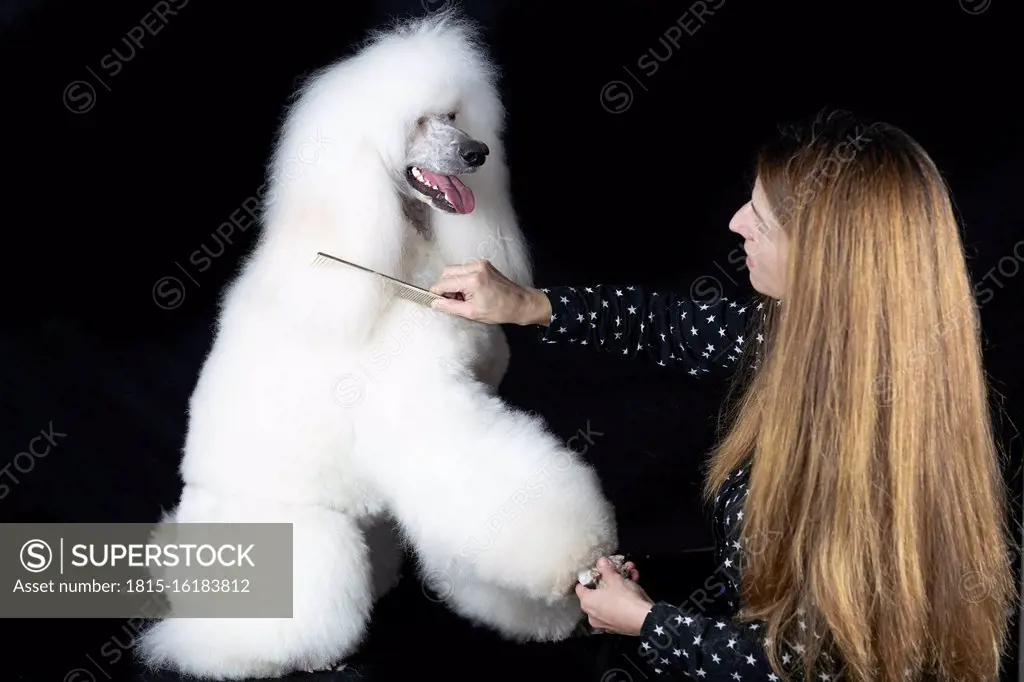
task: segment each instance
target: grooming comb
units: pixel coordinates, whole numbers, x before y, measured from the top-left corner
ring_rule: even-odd
[[[395,296],[430,308],[432,301],[443,297],[437,294],[373,270],[322,252],[318,252],[312,263],[313,268],[332,263],[338,263],[378,277],[388,291]]]

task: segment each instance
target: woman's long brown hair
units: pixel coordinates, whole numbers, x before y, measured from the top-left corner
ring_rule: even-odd
[[[1007,636],[1009,610],[1017,598],[1010,562],[1008,503],[992,426],[980,343],[980,322],[957,223],[945,182],[928,154],[901,130],[885,124],[863,125],[841,112],[817,119],[809,137],[785,135],[762,151],[756,168],[776,221],[790,242],[787,290],[781,305],[766,305],[764,355],[728,419],[732,427],[711,459],[704,492],[709,502],[734,469],[752,457],[742,533],[751,548],[743,559],[741,620],[766,620],[769,657],[776,672],[785,680],[779,648],[784,641],[797,649],[805,679],[828,667],[850,682],[882,682],[931,679],[971,682],[996,679]]]

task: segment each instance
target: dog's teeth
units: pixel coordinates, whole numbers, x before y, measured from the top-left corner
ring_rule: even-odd
[[[423,179],[422,173],[420,171],[417,167],[413,167],[412,170],[413,177],[419,180]]]

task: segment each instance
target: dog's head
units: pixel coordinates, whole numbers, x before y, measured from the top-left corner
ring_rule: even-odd
[[[349,103],[360,107],[364,125],[400,190],[405,197],[423,202],[438,211],[459,215],[472,214],[477,203],[471,185],[484,186],[502,164],[500,139],[505,117],[495,85],[497,72],[481,42],[479,27],[453,9],[424,18],[406,21],[372,32],[368,45],[350,65],[350,73],[358,77],[360,92]],[[472,182],[466,176],[480,172]]]
[[[484,201],[489,210],[503,211],[508,178],[501,140],[505,115],[496,84],[497,70],[488,57],[477,26],[453,9],[421,19],[408,20],[374,30],[355,53],[311,75],[293,106],[275,152],[273,193],[276,209],[307,210],[314,195],[327,202],[337,224],[368,225],[386,213],[400,214],[409,202],[421,202],[446,218],[481,217]],[[310,140],[327,140],[326,149],[310,163]]]
[[[405,179],[414,196],[439,210],[459,214],[470,214],[475,206],[475,197],[471,190],[459,177],[474,172],[485,163],[490,150],[484,142],[475,139],[459,127],[459,110],[445,112],[429,112],[417,119],[408,141],[405,168]]]

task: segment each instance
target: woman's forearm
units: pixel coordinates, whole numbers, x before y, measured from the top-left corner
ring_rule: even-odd
[[[539,289],[531,288],[527,288],[523,305],[524,314],[523,319],[520,324],[524,326],[535,325],[548,326],[551,321],[552,310],[550,301],[545,293]]]

